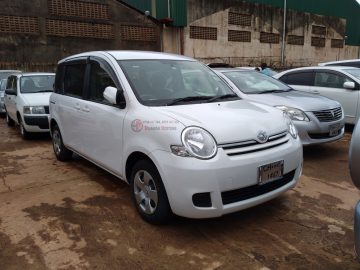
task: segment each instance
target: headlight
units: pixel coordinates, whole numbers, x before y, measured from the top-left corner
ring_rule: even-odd
[[[288,114],[291,120],[296,121],[310,121],[310,120],[305,113],[301,110],[294,108],[281,105],[277,105],[279,106],[274,106],[277,108],[283,111]]]
[[[24,106],[23,110],[24,114],[46,114],[45,108],[42,106]]]
[[[284,112],[284,116],[287,123],[288,129],[288,131],[293,138],[296,139],[298,135],[297,129],[296,128],[292,121],[289,117],[287,113]]]
[[[171,146],[172,153],[173,153],[179,156],[192,156],[201,159],[211,159],[216,155],[217,151],[217,146],[215,140],[211,134],[205,130],[201,128],[197,127],[187,127],[182,133],[182,140],[183,146]]]

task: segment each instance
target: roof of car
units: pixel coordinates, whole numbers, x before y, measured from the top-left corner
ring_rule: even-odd
[[[13,74],[16,75],[19,77],[28,76],[42,76],[42,75],[44,76],[55,75],[55,73],[41,72],[23,72],[25,73]]]
[[[305,67],[297,68],[286,70],[283,72],[280,73],[286,73],[292,71],[312,70],[335,70],[339,71],[351,69],[357,69],[356,67],[344,66],[313,66],[309,67]]]
[[[59,63],[65,61],[72,59],[77,58],[95,55],[99,54],[111,56],[115,58],[117,60],[179,60],[196,61],[195,59],[179,55],[174,54],[157,52],[147,51],[125,50],[121,50],[117,51],[96,51],[86,52],[68,57],[60,61]]]
[[[360,62],[360,59],[351,59],[347,60],[333,61],[320,63],[317,65],[322,66],[329,65],[338,64],[345,63]]]
[[[251,71],[249,72],[256,72],[256,70],[255,69],[239,68],[211,68],[214,70],[222,73],[225,72],[236,71],[247,72]]]
[[[0,73],[21,73],[21,71],[19,70],[0,70]]]

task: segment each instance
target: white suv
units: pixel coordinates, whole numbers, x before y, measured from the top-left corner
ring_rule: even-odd
[[[199,218],[216,217],[256,205],[276,197],[296,185],[302,169],[302,147],[295,128],[290,119],[282,112],[269,106],[241,100],[212,70],[193,59],[175,55],[148,52],[126,51],[84,53],[67,58],[59,62],[55,83],[55,92],[50,99],[50,125],[55,155],[59,160],[66,161],[75,152],[130,184],[135,205],[141,216],[147,221],[153,223],[163,222],[173,213],[186,217]]]
[[[5,99],[6,121],[9,126],[13,126],[15,123],[19,125],[22,137],[26,139],[30,137],[32,133],[45,132],[49,132],[49,122],[48,118],[49,112],[49,101],[50,95],[53,91],[55,75],[54,73],[19,73],[21,74],[11,75],[7,80],[5,95]]]

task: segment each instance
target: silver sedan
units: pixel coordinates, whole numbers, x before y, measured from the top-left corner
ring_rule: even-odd
[[[344,115],[342,107],[339,102],[327,98],[322,96],[310,94],[305,92],[295,90],[283,83],[271,77],[258,73],[260,72],[231,68],[224,69],[215,69],[235,90],[241,98],[254,101],[273,106],[287,113],[293,121],[297,128],[303,145],[317,144],[335,141],[343,137],[344,133]]]

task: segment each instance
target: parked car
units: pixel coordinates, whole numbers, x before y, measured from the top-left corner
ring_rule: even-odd
[[[260,204],[277,196],[296,185],[302,169],[302,147],[295,127],[286,114],[272,107],[242,100],[209,68],[193,59],[182,56],[158,53],[131,51],[102,51],[85,53],[69,57],[59,62],[56,75],[55,92],[50,99],[50,121],[54,152],[58,160],[65,161],[75,152],[130,184],[134,203],[141,217],[151,223],[165,222],[173,214],[193,218],[203,218],[216,217]]]
[[[360,166],[359,168],[360,160],[360,120],[359,120],[353,132],[350,146],[349,155],[349,165],[351,177],[353,182],[358,189],[360,189]],[[360,200],[355,207],[354,229],[355,235],[355,251],[358,259],[360,259]]]
[[[29,138],[32,133],[45,132],[49,132],[49,123],[48,119],[49,113],[49,101],[50,95],[53,91],[53,87],[55,75],[54,73],[19,73],[21,74],[12,75],[8,78],[5,93],[5,99],[6,121],[9,126],[13,126],[15,123],[20,126],[21,135],[25,139]]]
[[[317,144],[335,141],[343,137],[344,133],[344,118],[341,105],[337,102],[324,97],[295,90],[280,81],[268,76],[255,71],[236,69],[216,69],[223,77],[236,91],[241,98],[248,100],[260,102],[277,108],[289,114],[297,129],[303,145]]]
[[[5,91],[7,79],[4,79],[0,80],[0,113],[2,117],[5,113],[5,108],[4,101]]]
[[[345,115],[345,122],[348,124],[355,124],[360,114],[360,70],[359,68],[332,66],[326,67],[309,67],[293,69],[282,72],[274,76],[295,89],[325,96],[331,99],[338,101],[343,107]]]
[[[10,75],[17,74],[21,73],[21,71],[17,70],[0,70],[0,80],[5,79],[7,79]]]
[[[336,61],[321,63],[317,64],[320,66],[342,66],[355,67],[360,68],[360,59],[354,59],[350,60],[346,60]]]

